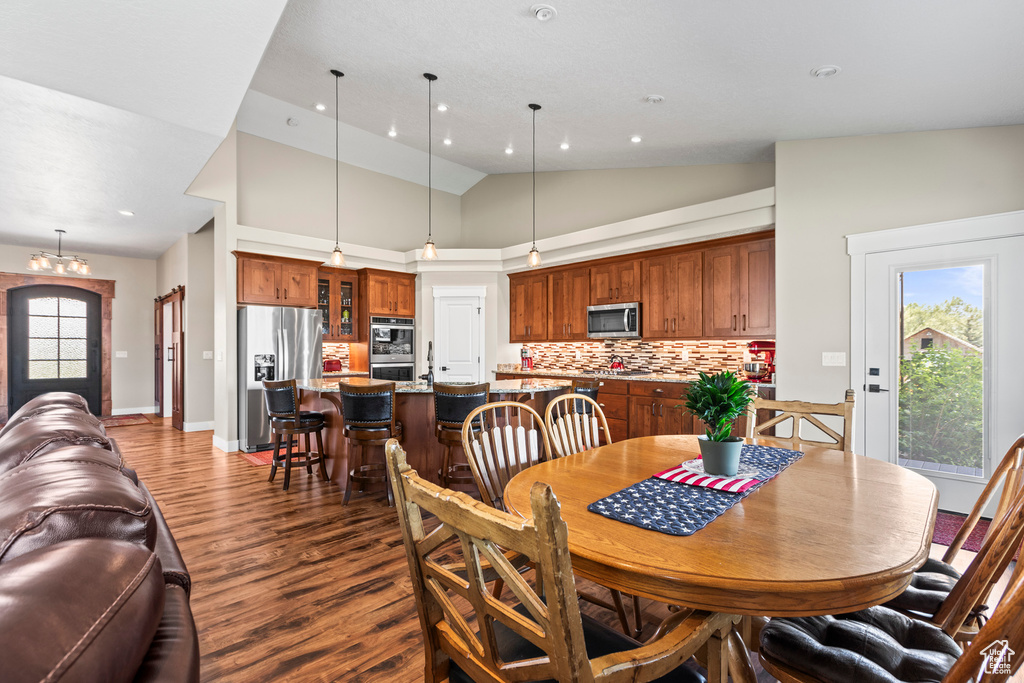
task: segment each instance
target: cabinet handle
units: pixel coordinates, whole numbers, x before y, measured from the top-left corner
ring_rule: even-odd
[[[599,382],[599,386],[603,386],[606,384],[603,381],[601,382]]]
[[[732,328],[733,331],[736,331],[737,327],[736,328],[737,322],[737,317],[734,313],[733,317],[733,321]]]
[[[280,288],[275,288],[275,298],[279,298],[280,296]]]
[[[745,332],[747,326],[746,323],[746,318],[747,318],[746,314],[742,314],[742,328]]]
[[[571,336],[572,332],[571,323],[572,322],[568,323],[568,332]]]
[[[662,417],[663,417],[664,411],[663,412],[664,407],[662,403],[659,407],[659,416]]]
[[[655,408],[656,402],[653,402],[652,400],[651,412],[652,416],[655,416]]]
[[[659,389],[654,389],[654,393],[659,393],[657,394],[663,393],[663,389],[657,388]]]
[[[563,323],[563,336],[566,336],[567,334],[567,324],[565,323]]]
[[[284,291],[284,300],[287,300],[287,288],[285,288]]]
[[[619,297],[619,288],[615,288],[615,296],[617,300]]]
[[[669,325],[669,319],[667,318],[665,318],[665,322],[664,327],[667,332]]]
[[[610,287],[608,294],[608,298],[611,299],[613,298],[613,291]]]
[[[604,406],[605,408],[605,404],[603,403],[599,403],[598,405],[603,408]]]
[[[673,318],[672,321],[672,331],[675,332],[676,330],[676,318]]]

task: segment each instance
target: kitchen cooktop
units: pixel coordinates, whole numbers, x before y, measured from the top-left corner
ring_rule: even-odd
[[[603,369],[601,370],[583,370],[584,375],[585,374],[621,376],[626,376],[647,375],[652,374],[652,370],[638,369],[634,370],[624,369],[618,369],[614,370],[608,369]]]

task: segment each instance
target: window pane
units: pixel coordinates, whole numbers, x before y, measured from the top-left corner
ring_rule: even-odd
[[[29,360],[57,360],[58,343],[56,339],[29,339]]]
[[[58,314],[57,302],[57,298],[51,297],[47,298],[37,298],[28,300],[28,309],[29,315],[39,315],[54,316]]]
[[[984,266],[974,266],[903,272],[903,337],[900,371],[898,438],[900,464],[913,468],[983,477],[984,393],[983,381],[984,345]]]
[[[80,300],[67,298],[60,298],[60,316],[65,317],[86,317],[87,313],[87,306],[86,302]]]
[[[46,337],[53,338],[57,338],[57,317],[29,316],[29,338],[35,338]]]
[[[83,360],[87,358],[86,344],[86,340],[80,339],[60,339],[60,358],[63,360]]]
[[[60,317],[60,338],[69,338],[86,339],[86,318],[68,318]]]
[[[58,378],[58,361],[28,361],[28,380],[43,379],[54,379]]]
[[[87,378],[86,360],[78,360],[76,361],[60,361],[60,379],[79,378]]]

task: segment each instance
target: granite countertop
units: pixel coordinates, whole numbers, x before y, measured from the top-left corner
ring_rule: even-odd
[[[689,383],[699,379],[696,371],[688,373],[655,373],[638,375],[607,373],[588,373],[572,370],[551,370],[535,369],[531,371],[513,370],[493,370],[494,374],[508,374],[526,378],[533,377],[557,376],[566,378],[601,379],[612,379],[628,381],[661,382],[670,382]],[[764,383],[751,383],[755,386],[762,387],[774,387],[776,384]]]
[[[503,380],[490,382],[490,394],[532,394],[548,391],[571,388],[571,381],[565,381],[546,379]],[[296,379],[299,388],[310,391],[315,391],[323,393],[335,393],[339,391],[339,384],[336,378],[329,377],[322,379]],[[396,393],[433,393],[433,387],[424,381],[415,381],[411,382],[396,382]],[[387,384],[389,382],[363,377],[354,377],[350,384],[358,386],[371,386]]]
[[[367,372],[345,371],[336,371],[332,372],[322,372],[324,378],[335,378],[358,377],[366,377],[370,374]]]

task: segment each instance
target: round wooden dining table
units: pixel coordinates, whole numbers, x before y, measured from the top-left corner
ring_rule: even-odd
[[[700,609],[741,615],[772,616],[808,616],[852,611],[887,601],[907,587],[915,569],[928,557],[937,505],[937,491],[931,482],[912,471],[871,458],[820,448],[803,448],[806,455],[691,536],[674,536],[620,522],[586,510],[588,505],[700,454],[694,436],[653,436],[627,440],[536,465],[515,476],[506,487],[504,501],[511,512],[530,518],[530,489],[536,481],[550,484],[561,505],[561,514],[568,527],[568,543],[575,572],[598,583],[631,594]]]

